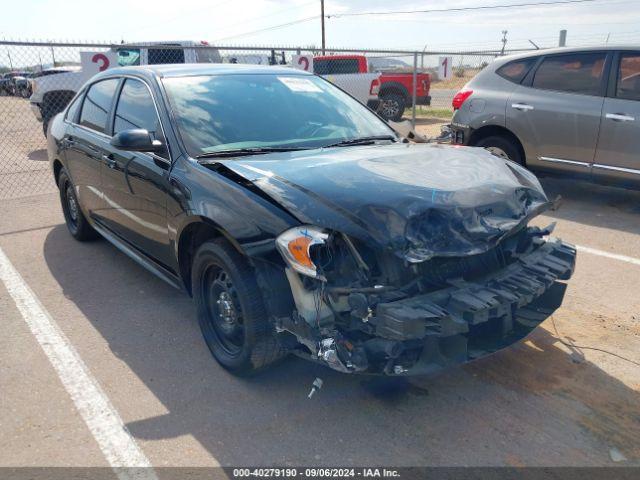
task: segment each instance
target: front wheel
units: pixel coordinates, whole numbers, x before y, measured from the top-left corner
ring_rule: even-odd
[[[475,146],[484,148],[491,153],[501,158],[507,159],[524,166],[524,160],[516,143],[512,139],[499,135],[484,138],[477,142]]]
[[[196,252],[192,268],[192,289],[197,308],[199,324],[206,343],[215,359],[226,369],[237,375],[245,375],[253,373],[272,363],[284,355],[284,351],[275,337],[275,332],[268,320],[260,291],[253,270],[246,260],[226,242],[218,240],[204,243]]]

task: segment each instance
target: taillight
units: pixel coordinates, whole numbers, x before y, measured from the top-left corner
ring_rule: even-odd
[[[473,90],[466,89],[460,91],[453,97],[452,104],[453,109],[455,110],[459,109],[468,98],[473,94]]]
[[[379,94],[380,86],[380,82],[378,79],[374,79],[371,83],[369,95],[376,96]]]

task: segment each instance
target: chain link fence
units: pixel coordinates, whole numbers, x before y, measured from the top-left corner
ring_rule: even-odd
[[[387,119],[395,121],[411,120],[420,133],[436,137],[442,124],[448,123],[452,115],[451,101],[457,91],[501,52],[494,51],[472,52],[434,52],[347,50],[324,50],[296,47],[214,47],[198,42],[122,44],[80,44],[0,41],[0,200],[51,192],[56,188],[48,167],[45,135],[49,121],[66,106],[80,88],[96,72],[105,67],[179,63],[216,63],[270,65],[282,65],[311,71],[326,78]]]

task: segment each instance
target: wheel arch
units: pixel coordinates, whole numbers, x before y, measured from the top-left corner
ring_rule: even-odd
[[[191,275],[191,271],[194,255],[197,250],[204,242],[220,238],[225,238],[241,255],[246,256],[246,253],[240,244],[219,225],[211,219],[200,216],[196,216],[190,218],[182,227],[177,236],[176,244],[178,265],[181,279],[187,292],[192,296]]]
[[[474,146],[483,139],[493,136],[500,136],[508,138],[513,141],[518,149],[523,162],[526,164],[526,153],[522,144],[522,143],[516,135],[508,129],[504,127],[496,125],[487,125],[472,131],[469,141],[469,146]]]
[[[58,113],[63,110],[66,106],[71,100],[75,96],[76,92],[72,90],[52,90],[54,91],[49,91],[44,94],[42,99],[43,115],[45,112],[50,113],[49,110],[52,107],[59,107],[57,111],[52,112],[53,114]],[[64,102],[63,106],[61,104]]]
[[[380,87],[379,98],[386,94],[391,93],[396,93],[401,95],[407,100],[411,96],[406,86],[401,83],[392,81],[390,82],[383,82]]]

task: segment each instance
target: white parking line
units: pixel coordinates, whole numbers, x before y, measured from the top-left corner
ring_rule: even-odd
[[[576,245],[576,249],[581,252],[600,256],[616,260],[621,261],[640,266],[640,259],[623,255],[608,252],[584,246]]]
[[[107,460],[120,480],[143,479],[158,480],[150,463],[124,425],[118,413],[74,348],[54,320],[42,305],[2,250],[0,248],[0,278],[28,326],[40,345]]]

